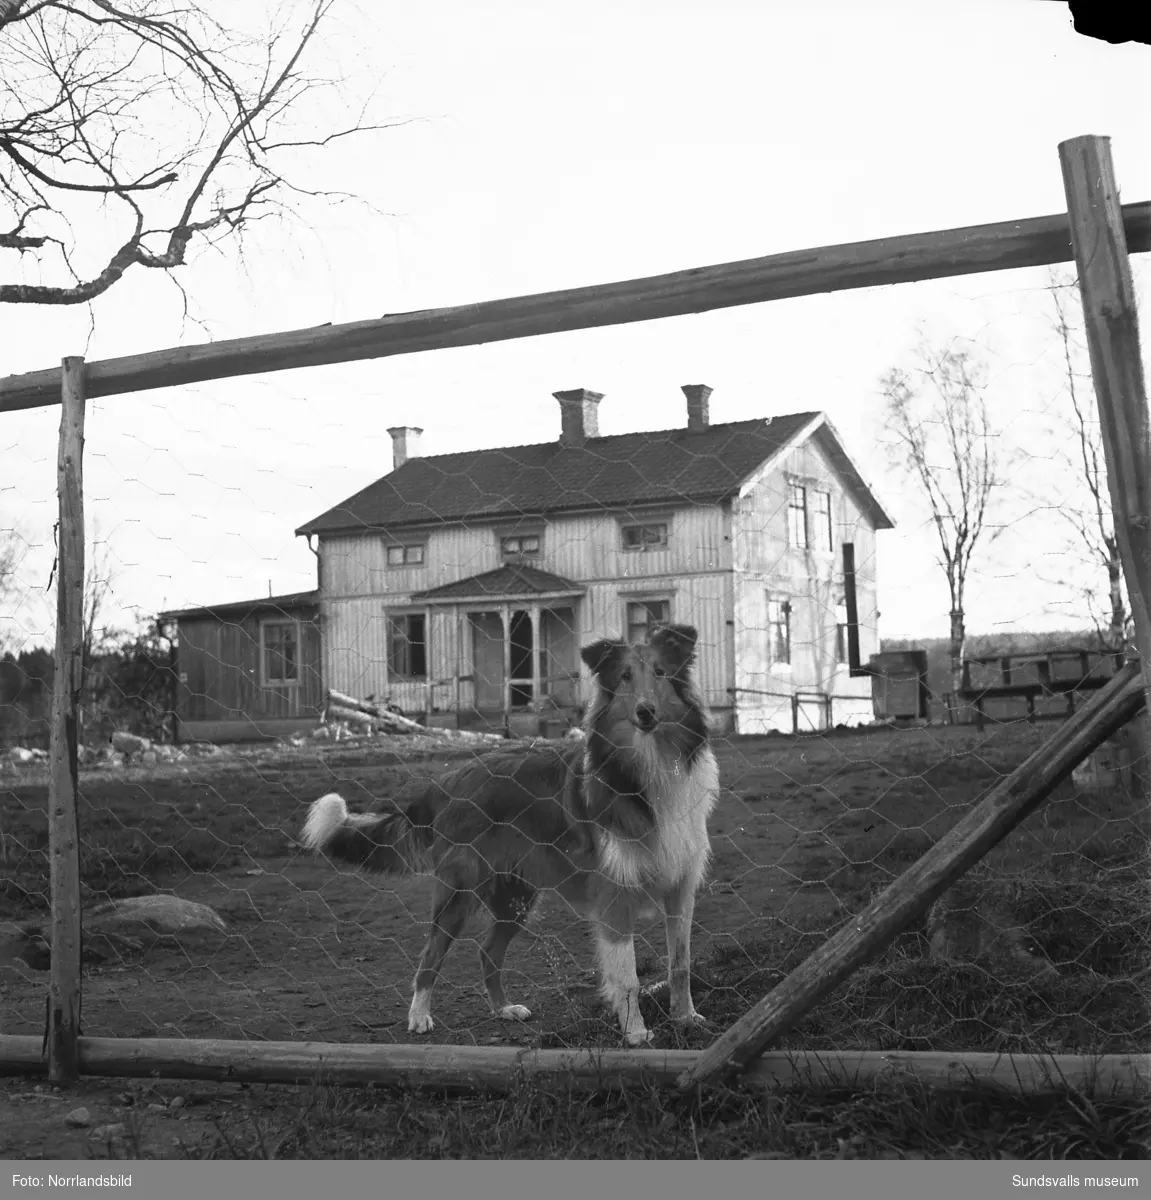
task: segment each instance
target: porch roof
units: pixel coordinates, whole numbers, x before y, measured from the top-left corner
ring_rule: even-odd
[[[468,600],[492,601],[517,599],[539,599],[545,597],[568,597],[582,594],[586,589],[581,584],[523,563],[508,563],[491,570],[414,594],[412,600],[430,603],[453,603]]]

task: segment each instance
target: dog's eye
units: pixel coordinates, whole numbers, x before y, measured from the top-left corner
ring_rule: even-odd
[[[622,682],[630,682],[632,678],[632,673],[630,669],[624,669],[621,673],[620,678]]]
[[[662,678],[666,676],[666,671],[661,667],[653,667],[653,674],[658,678]]]

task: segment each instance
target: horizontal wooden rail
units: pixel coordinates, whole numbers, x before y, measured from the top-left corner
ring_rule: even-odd
[[[699,1050],[535,1050],[512,1047],[431,1045],[361,1045],[332,1043],[81,1037],[78,1046],[82,1075],[293,1084],[320,1082],[332,1085],[415,1087],[444,1090],[507,1090],[521,1074],[586,1089],[648,1082],[667,1088],[703,1054]],[[1025,1095],[1071,1089],[1096,1095],[1145,1094],[1151,1085],[1151,1055],[1041,1056],[980,1053],[849,1051],[766,1053],[749,1066],[741,1082],[765,1088],[793,1084],[870,1084],[879,1080],[913,1077],[929,1085],[945,1087],[984,1086]],[[47,1069],[39,1036],[0,1035],[0,1074],[44,1075]]]
[[[1067,262],[1073,258],[1069,215],[1063,214],[808,249],[639,279],[445,308],[387,315],[379,319],[247,337],[90,362],[84,371],[88,399],[230,377],[368,359],[677,316],[812,294]],[[0,413],[60,403],[60,368],[0,378]],[[1151,250],[1151,201],[1122,206],[1128,250],[1133,253]]]

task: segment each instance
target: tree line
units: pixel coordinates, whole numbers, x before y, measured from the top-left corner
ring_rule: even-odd
[[[91,746],[105,742],[116,729],[136,733],[156,741],[173,741],[177,678],[175,642],[155,623],[144,629],[107,638],[84,651],[80,741]],[[47,749],[54,667],[52,650],[37,647],[16,653],[9,651],[0,658],[0,746],[17,744]]]

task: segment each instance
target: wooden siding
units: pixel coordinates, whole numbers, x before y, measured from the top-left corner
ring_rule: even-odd
[[[793,728],[793,697],[796,693],[832,696],[831,722],[856,723],[873,719],[870,679],[850,677],[846,664],[836,663],[837,604],[843,596],[842,543],[855,543],[861,660],[878,651],[875,529],[841,481],[828,459],[814,442],[808,441],[786,455],[776,468],[748,487],[733,507],[734,603],[734,649],[737,728],[741,733]],[[810,490],[827,490],[831,495],[834,550],[789,546],[788,487],[791,480],[807,485],[810,541],[815,542]],[[786,665],[771,662],[768,623],[768,598],[788,601],[791,606],[791,663]],[[807,707],[801,716],[801,728],[813,719]]]
[[[656,577],[671,574],[711,573],[731,569],[731,551],[725,515],[718,506],[653,511],[650,520],[667,519],[670,526],[667,549],[622,550],[619,518],[604,513],[559,517],[543,528],[541,554],[523,559],[531,565],[566,578],[585,582]],[[427,544],[425,564],[418,567],[390,568],[386,565],[386,541],[380,534],[359,534],[319,539],[325,600],[372,596],[401,603],[415,593],[500,567],[499,537],[515,526],[446,524],[417,536]]]
[[[665,598],[669,600],[670,618],[673,622],[692,624],[697,628],[698,640],[696,678],[699,690],[708,706],[717,709],[730,707],[731,699],[727,689],[730,675],[732,646],[728,621],[732,608],[731,577],[726,571],[708,574],[651,576],[638,583],[635,578],[591,585],[580,613],[581,646],[602,637],[620,638],[627,634],[626,607],[630,601]]]
[[[249,736],[240,732],[264,720],[280,721],[318,718],[324,699],[321,665],[321,640],[316,618],[311,612],[272,618],[269,614],[257,614],[235,621],[206,618],[181,619],[178,626],[177,668],[179,673],[176,708],[181,727],[193,728],[207,722],[217,730],[235,725],[238,736]],[[296,619],[299,631],[299,681],[293,684],[266,685],[262,683],[260,625],[271,620]]]
[[[421,712],[430,706],[440,711],[454,711],[457,706],[456,675],[471,676],[474,671],[472,629],[464,614],[498,609],[498,605],[478,603],[427,608],[401,594],[389,598],[371,597],[324,601],[329,686],[360,698],[372,695],[390,700],[409,712]],[[728,615],[732,610],[730,573],[717,572],[706,575],[664,575],[591,584],[578,600],[543,601],[545,607],[574,609],[574,638],[553,638],[553,642],[570,661],[569,668],[584,674],[580,702],[590,699],[590,684],[578,656],[578,648],[602,637],[622,637],[626,631],[626,605],[631,600],[665,598],[670,602],[671,620],[695,624],[699,633],[698,683],[709,706],[729,707],[728,680],[731,668],[732,641]],[[390,679],[387,666],[387,615],[400,612],[428,612],[428,678],[412,681]],[[474,686],[467,680],[459,686],[459,708],[467,709],[475,705]],[[513,610],[527,605],[513,602]]]

